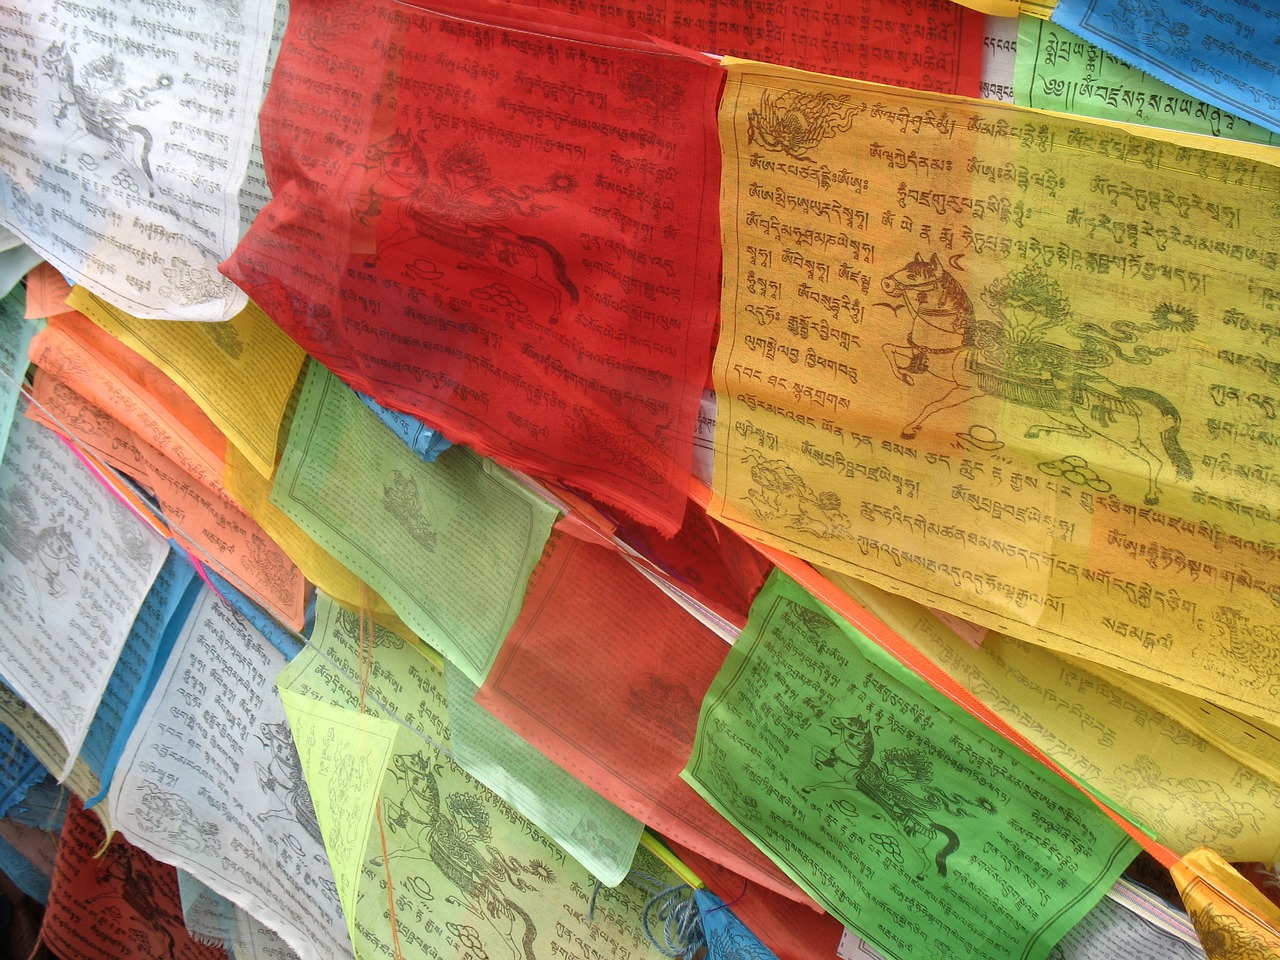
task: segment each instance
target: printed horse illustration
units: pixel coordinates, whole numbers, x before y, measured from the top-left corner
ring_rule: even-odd
[[[259,740],[271,750],[271,759],[265,767],[258,762],[254,762],[258,782],[263,791],[274,797],[281,805],[256,816],[260,824],[271,818],[296,819],[300,826],[319,844],[323,845],[323,838],[311,795],[304,776],[300,759],[286,722],[264,723],[260,724]]]
[[[172,77],[162,73],[154,85],[144,85],[135,89],[125,86],[123,64],[112,54],[101,56],[87,64],[79,77],[65,43],[54,42],[41,55],[45,74],[55,81],[58,88],[57,99],[51,104],[56,125],[70,122],[74,131],[63,143],[61,160],[64,164],[72,146],[87,138],[92,138],[106,145],[108,154],[141,174],[151,197],[155,196],[156,186],[150,163],[153,136],[148,128],[127,118],[130,112],[142,110],[160,102],[150,97],[153,92],[172,86]]]
[[[61,577],[68,573],[74,574],[79,565],[79,558],[74,540],[62,524],[42,528],[35,536],[34,547],[36,574],[45,584],[51,597],[58,598],[66,594],[67,588]]]
[[[489,268],[542,292],[550,303],[549,323],[558,322],[566,295],[573,305],[579,302],[579,291],[568,275],[564,258],[557,248],[540,237],[516,232],[504,222],[517,215],[535,217],[549,207],[531,202],[536,193],[572,188],[571,176],[544,188],[521,188],[519,192],[494,183],[488,161],[474,144],[457,144],[442,151],[432,166],[422,146],[425,130],[416,138],[402,130],[367,148],[366,157],[375,176],[367,190],[359,196],[355,218],[365,224],[389,207],[397,227],[365,261],[366,268],[372,268],[391,251],[404,246],[415,252],[425,242],[459,253],[465,259],[455,265],[460,269]],[[430,280],[444,275],[428,257],[420,256],[409,262],[404,271],[413,279]],[[503,291],[516,310],[528,311],[515,291]]]
[[[1002,324],[977,320],[972,302],[958,281],[942,266],[936,254],[929,261],[918,255],[882,281],[883,292],[902,301],[901,305],[881,304],[896,312],[904,307],[912,320],[904,344],[886,342],[882,348],[897,379],[912,387],[924,373],[942,382],[945,390],[926,403],[901,432],[902,439],[914,439],[930,417],[983,396],[994,396],[1041,411],[1049,422],[1032,424],[1024,435],[1031,439],[1056,432],[1079,438],[1097,437],[1114,444],[1143,463],[1147,479],[1146,504],[1160,502],[1160,477],[1167,463],[1173,466],[1180,481],[1192,478],[1192,464],[1179,443],[1180,414],[1163,395],[1145,388],[1118,385],[1097,370],[1118,358],[1130,363],[1147,363],[1162,350],[1139,346],[1130,357],[1116,343],[1133,337],[1132,331],[1117,335],[1092,324],[1083,327],[1084,346],[1074,349],[1045,339],[1044,333],[1061,324],[1069,312],[1051,280],[1030,270],[1011,278],[1009,285],[994,284],[1001,299],[1016,282],[1035,292],[1020,299],[1017,306],[1038,319],[1022,324],[1023,338],[1008,337]],[[1144,330],[1171,329],[1175,324],[1169,321],[1140,328]]]
[[[811,784],[802,789],[802,794],[808,796],[819,790],[855,791],[878,806],[889,823],[900,832],[920,861],[915,877],[922,880],[932,865],[940,877],[947,874],[946,860],[960,847],[960,839],[953,830],[932,818],[939,808],[956,817],[973,816],[962,807],[966,799],[954,794],[948,794],[929,783],[932,774],[930,761],[917,751],[891,747],[875,759],[874,731],[863,717],[833,717],[821,727],[840,739],[830,750],[814,746],[811,756],[816,769],[839,772],[838,779]],[[859,815],[856,806],[839,800],[836,805],[844,812]],[[976,802],[985,809],[991,806],[986,799]],[[941,845],[929,854],[939,840]]]
[[[459,892],[462,899],[449,898],[492,927],[516,960],[536,960],[533,946],[537,932],[535,922],[503,889],[506,885],[522,891],[534,889],[519,876],[525,867],[487,843],[491,836],[487,811],[473,794],[453,793],[442,803],[438,782],[430,763],[419,754],[398,755],[394,761],[397,779],[409,785],[402,804],[386,797],[384,804],[388,833],[407,832],[413,842],[402,846],[390,856],[428,859]],[[529,865],[536,876],[536,865]]]

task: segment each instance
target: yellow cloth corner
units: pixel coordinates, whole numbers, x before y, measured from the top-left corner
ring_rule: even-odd
[[[1270,960],[1280,955],[1280,910],[1217,854],[1205,847],[1192,852],[1171,868],[1171,873],[1209,960]]]
[[[138,320],[80,287],[75,287],[66,303],[166,373],[204,412],[233,445],[239,449],[258,472],[269,477],[275,468],[277,432],[306,353],[251,302],[231,320],[214,323]]]

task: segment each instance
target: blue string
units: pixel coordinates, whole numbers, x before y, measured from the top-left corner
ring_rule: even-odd
[[[700,912],[693,896],[693,888],[686,884],[664,886],[661,880],[641,871],[631,870],[625,878],[651,894],[641,913],[641,928],[651,945],[665,956],[674,960],[691,960],[706,943]],[[593,923],[598,895],[603,885],[596,880],[588,903],[587,920]],[[652,928],[655,922],[660,923],[661,943]]]

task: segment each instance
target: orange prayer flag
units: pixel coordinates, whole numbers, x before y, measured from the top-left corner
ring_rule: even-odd
[[[38,265],[27,274],[26,301],[25,318],[30,319],[42,318],[67,312],[66,299],[72,288],[54,266],[46,262]]]

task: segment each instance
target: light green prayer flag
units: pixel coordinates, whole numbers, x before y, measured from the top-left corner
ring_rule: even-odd
[[[361,403],[356,394],[318,363],[310,363],[287,444],[272,490],[270,500],[331,554],[382,596],[413,631],[461,669],[474,683],[481,683],[522,603],[527,580],[544,547],[557,511],[519,485],[509,474],[463,447],[452,447],[430,465],[421,461]]]
[[[453,665],[446,663],[445,676],[455,755],[463,769],[501,796],[542,829],[606,886],[617,886],[629,872],[645,824],[607,800],[560,767],[474,701],[477,688]]]
[[[1023,16],[1019,23],[1014,82],[1015,104],[1116,121],[1139,123],[1167,129],[1264,144],[1280,143],[1280,135],[1198,99],[1122,61],[1097,46],[1050,21]]]
[[[1088,800],[928,686],[925,681],[784,575],[774,572],[752,607],[748,622],[703,702],[695,746],[684,778],[830,912],[891,959],[913,960],[925,957],[993,957],[1044,960],[1056,941],[1094,905],[1138,851],[1132,840]]]

